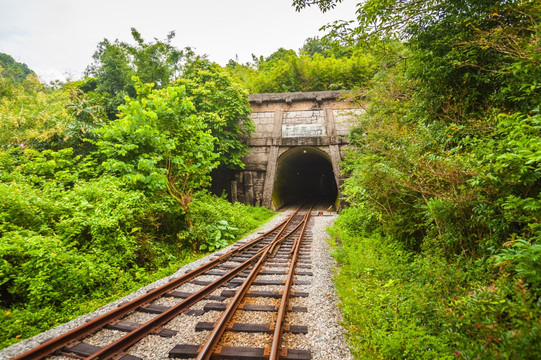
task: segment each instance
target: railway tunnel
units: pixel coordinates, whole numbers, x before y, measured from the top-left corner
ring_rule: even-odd
[[[329,206],[338,202],[338,190],[332,165],[331,158],[323,151],[313,147],[305,146],[300,146],[289,150],[284,153],[278,158],[275,181],[274,180],[273,203],[276,208],[289,205],[314,202],[323,206]]]
[[[318,207],[326,209],[332,204],[336,210],[340,207],[340,186],[343,180],[340,174],[340,163],[343,159],[343,152],[349,143],[348,136],[350,127],[364,111],[356,101],[350,101],[351,92],[343,91],[324,91],[318,92],[255,94],[249,96],[252,112],[251,117],[256,129],[247,140],[248,151],[243,160],[245,167],[237,171],[229,178],[225,179],[223,189],[229,193],[232,201],[275,209],[303,202],[318,201]]]

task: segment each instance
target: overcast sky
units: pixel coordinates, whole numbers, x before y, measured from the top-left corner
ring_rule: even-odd
[[[321,35],[318,28],[337,19],[350,19],[354,17],[356,0],[345,0],[333,10],[322,15],[315,6],[296,13],[289,0],[128,0],[0,0],[0,51],[14,57],[17,61],[25,63],[40,76],[43,81],[69,77],[76,80],[91,62],[91,58],[99,42],[105,38],[112,41],[116,39],[133,43],[130,32],[130,27],[135,27],[147,42],[155,38],[164,40],[169,32],[173,30],[177,33],[172,43],[179,49],[189,46],[194,47],[197,54],[207,54],[211,60],[223,65],[237,56],[242,63],[252,60],[251,54],[268,56],[280,47],[297,50],[301,47],[306,38]]]

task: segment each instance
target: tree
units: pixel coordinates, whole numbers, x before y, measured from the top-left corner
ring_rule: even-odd
[[[318,37],[309,37],[305,42],[299,51],[299,53],[304,54],[311,56],[318,54],[325,56],[329,48],[327,42],[323,40]]]
[[[333,43],[333,47],[325,48],[321,47],[311,55],[303,51],[298,55],[292,50],[288,50],[281,48],[266,58],[255,58],[256,62],[252,65],[232,64],[226,68],[231,75],[253,93],[293,92],[308,91],[343,90],[349,90],[362,87],[372,75],[374,70],[374,60],[371,54],[360,49],[348,48]],[[306,50],[315,41],[308,39]],[[316,46],[324,44],[316,40]]]
[[[329,26],[329,37],[343,44],[377,46],[387,59],[369,84],[363,103],[366,113],[360,116],[351,136],[352,152],[345,158],[345,167],[349,175],[343,190],[354,208],[350,213],[351,230],[363,235],[353,240],[355,247],[364,249],[363,239],[377,235],[377,253],[386,246],[379,236],[392,242],[412,256],[408,266],[383,281],[379,274],[372,277],[386,287],[402,276],[415,292],[405,296],[408,285],[399,285],[394,301],[413,304],[413,311],[396,309],[394,314],[417,312],[421,332],[398,324],[405,318],[396,314],[378,328],[388,328],[385,335],[373,335],[373,322],[350,337],[363,339],[356,344],[376,357],[397,358],[406,354],[413,358],[432,358],[427,351],[435,349],[426,337],[416,347],[417,354],[409,351],[412,339],[420,339],[422,331],[443,340],[440,358],[538,358],[541,281],[539,253],[541,237],[541,119],[539,105],[541,101],[541,58],[540,43],[541,5],[539,1],[517,0],[454,0],[404,1],[370,0],[358,4],[357,20],[353,22],[338,22]],[[300,8],[311,4],[326,6],[337,2],[294,0]],[[358,263],[352,256],[353,269],[372,268],[370,261]],[[364,286],[362,297],[356,298],[361,304],[374,293]],[[427,303],[414,301],[422,289],[432,289],[425,294]],[[438,268],[449,270],[449,276],[437,276]],[[378,256],[378,266],[393,267]],[[393,337],[393,344],[378,340]],[[356,287],[349,282],[343,281],[350,290]],[[359,276],[355,270],[352,281]]]
[[[96,51],[93,56],[94,62],[85,71],[89,82],[94,82],[92,90],[107,96],[107,110],[110,120],[115,119],[118,106],[124,103],[125,96],[136,97],[135,86],[132,77],[136,76],[144,83],[153,83],[156,88],[162,88],[167,86],[179,75],[185,55],[189,55],[193,52],[188,48],[183,51],[178,50],[170,44],[175,35],[174,31],[170,32],[164,41],[156,40],[152,42],[146,43],[139,32],[133,27],[131,32],[136,44],[134,45],[116,40],[112,42],[106,39],[99,43]]]
[[[5,78],[14,83],[21,83],[30,75],[35,73],[25,64],[17,62],[9,55],[4,53],[0,53],[0,68],[4,69],[0,73],[3,78]],[[1,95],[1,88],[0,93]]]
[[[315,5],[317,5],[322,12],[325,12],[330,10],[334,8],[338,3],[342,2],[342,0],[293,0],[293,5],[297,11],[299,11],[304,8],[308,6]]]
[[[538,74],[540,68],[538,37],[538,26],[541,10],[538,2],[521,0],[506,1],[500,0],[467,1],[459,0],[402,1],[370,0],[359,4],[355,22],[340,22],[326,26],[330,32],[326,38],[348,44],[365,43],[371,39],[380,44],[389,39],[397,39],[407,44],[414,51],[408,69],[412,76],[420,79],[427,92],[424,103],[433,112],[439,111],[450,96],[475,108],[501,90],[513,88],[519,92],[526,75],[532,72]],[[294,5],[299,9],[312,5],[327,7],[338,2],[326,0],[294,0]],[[534,101],[527,106],[535,107]],[[480,110],[471,107],[470,111]]]
[[[0,99],[3,97],[9,97],[16,90],[17,86],[23,84],[29,75],[35,75],[35,73],[25,64],[17,62],[8,54],[0,53]]]
[[[370,38],[380,42],[392,38],[399,39],[408,50],[398,73],[390,67],[381,69],[368,93],[369,105],[356,136],[362,150],[358,153],[365,171],[357,172],[358,163],[352,168],[361,184],[359,192],[379,200],[370,204],[379,208],[387,226],[397,221],[396,231],[404,238],[409,237],[408,229],[418,228],[419,220],[402,222],[401,214],[412,214],[416,207],[429,220],[420,237],[436,233],[449,252],[468,252],[476,255],[487,242],[497,249],[513,233],[531,237],[532,220],[539,217],[530,212],[529,220],[501,221],[512,207],[516,216],[518,203],[508,204],[510,198],[536,198],[539,190],[539,175],[531,146],[540,142],[530,130],[537,121],[538,104],[541,100],[539,34],[541,7],[540,3],[521,0],[507,1],[393,1],[371,0],[359,5],[357,26],[342,34],[352,42]],[[518,161],[511,149],[519,149],[521,154],[532,158],[514,164],[511,159]],[[524,135],[520,142],[507,138],[522,126]],[[386,192],[381,187],[386,181],[376,180],[378,174],[390,181]],[[401,197],[401,202],[390,208],[384,204]],[[409,143],[402,143],[405,136],[409,136]],[[499,141],[505,141],[505,146],[498,145]]]
[[[151,198],[156,193],[166,191],[177,201],[184,211],[188,210],[194,190],[204,187],[210,183],[210,173],[217,165],[218,154],[214,154],[214,144],[216,140],[210,133],[203,117],[197,111],[184,86],[171,86],[164,89],[152,89],[152,85],[142,83],[135,77],[135,85],[138,96],[136,99],[127,99],[127,103],[119,107],[121,112],[118,119],[93,131],[99,136],[94,142],[97,148],[96,152],[106,173],[122,177],[131,188],[144,190]]]
[[[49,88],[40,83],[35,75],[30,75],[20,83],[9,83],[9,95],[0,97],[0,148],[20,147],[20,148],[41,146],[64,134],[67,124],[72,120],[66,108],[70,98],[70,91],[66,88],[55,89]]]
[[[229,77],[225,71],[216,64],[204,59],[193,59],[186,66],[182,76],[174,84],[184,86],[187,94],[193,103],[197,112],[211,131],[212,135],[216,138],[215,147],[215,153],[219,155],[219,162],[231,169],[237,169],[245,167],[242,158],[249,151],[245,141],[255,129],[250,117],[251,109],[246,92]]]
[[[125,45],[130,55],[133,56],[133,66],[135,69],[135,73],[143,83],[154,83],[157,88],[162,88],[166,86],[180,74],[182,62],[185,56],[191,53],[191,49],[185,49],[186,53],[178,50],[170,44],[175,35],[175,31],[171,31],[167,36],[165,41],[154,40],[156,42],[146,43],[137,30],[133,27],[131,30],[133,38],[138,42],[136,47]]]

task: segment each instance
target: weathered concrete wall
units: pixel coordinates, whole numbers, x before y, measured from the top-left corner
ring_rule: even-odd
[[[340,186],[342,182],[339,165],[342,158],[342,152],[347,143],[347,136],[355,113],[363,111],[353,106],[346,98],[348,92],[337,91],[289,93],[279,94],[261,94],[249,95],[252,108],[252,118],[257,129],[248,141],[249,151],[244,160],[246,165],[245,169],[237,173],[231,189],[233,199],[253,205],[261,205],[273,209],[272,199],[275,183],[277,163],[280,156],[289,150],[301,146],[314,147],[326,153],[331,160],[336,183]]]

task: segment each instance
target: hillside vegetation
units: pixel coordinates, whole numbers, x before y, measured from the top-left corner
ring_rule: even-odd
[[[226,65],[225,69],[234,79],[245,87],[251,93],[270,93],[360,89],[366,86],[369,79],[373,76],[376,66],[375,60],[371,52],[364,49],[336,44],[317,38],[309,38],[298,52],[281,48],[266,58],[262,56],[253,56],[254,60],[252,63],[240,64],[232,60]]]
[[[211,171],[220,165],[235,169],[244,166],[240,160],[247,148],[242,139],[252,131],[247,95],[219,66],[192,54],[182,56],[164,40],[148,44],[133,30],[136,45],[104,42],[99,47],[89,73],[94,75],[79,81],[51,86],[42,84],[28,68],[4,54],[0,57],[0,324],[0,347],[4,347],[91,311],[161,277],[171,274],[181,265],[214,250],[223,248],[268,220],[273,213],[266,209],[229,203],[225,198],[212,195],[205,190],[211,181]],[[144,77],[149,73],[157,74],[156,68],[161,69],[162,79]],[[175,62],[168,60],[171,53],[180,56]],[[118,68],[125,70],[120,84]]]
[[[217,166],[238,169],[247,150],[244,140],[253,132],[247,93],[354,89],[357,95],[348,95],[367,111],[358,117],[350,136],[351,147],[342,165],[346,179],[342,191],[348,203],[332,229],[333,252],[340,265],[335,277],[349,341],[356,359],[541,359],[541,66],[541,3],[527,0],[454,0],[402,1],[370,0],[359,3],[355,19],[326,25],[324,38],[309,38],[300,50],[280,49],[268,57],[256,57],[247,65],[232,61],[223,68],[188,49],[179,50],[170,45],[175,33],[149,43],[133,28],[133,43],[105,40],[99,44],[84,79],[51,87],[40,83],[29,68],[6,55],[0,56],[0,320],[3,330],[2,347],[98,307],[208,251],[223,247],[271,216],[271,212],[230,203],[205,191]],[[329,12],[341,0],[292,0],[298,11],[309,5]]]
[[[328,39],[349,46],[368,47],[380,55],[381,62],[360,99],[367,112],[360,117],[351,135],[352,148],[343,165],[347,177],[343,190],[349,203],[333,228],[335,255],[342,266],[336,278],[350,341],[357,359],[536,359],[541,358],[541,85],[540,2],[522,0],[504,1],[399,1],[369,0],[358,5],[356,21],[330,25]],[[326,11],[337,2],[294,0],[299,9],[313,3]]]

